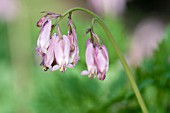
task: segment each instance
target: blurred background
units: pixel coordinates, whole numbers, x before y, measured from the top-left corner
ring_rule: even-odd
[[[85,56],[85,43],[89,36],[84,35],[87,28],[91,27],[91,21],[92,17],[82,12],[77,12],[73,13],[73,20],[76,26],[80,51],[80,60],[74,69],[68,69],[64,74],[58,71],[52,72],[48,71],[44,72],[40,66],[41,58],[37,55],[35,50],[40,29],[36,27],[36,22],[44,15],[39,12],[46,11],[51,11],[59,14],[73,7],[81,7],[86,8],[100,15],[112,33],[121,50],[132,70],[134,74],[135,79],[145,101],[150,113],[170,113],[170,30],[169,24],[170,16],[170,0],[95,0],[0,0],[0,113],[83,113],[141,113],[141,110],[138,104],[127,77],[117,56],[108,39],[100,26],[96,24],[94,29],[108,49],[110,60],[110,66],[105,80],[101,81],[94,79],[90,80],[87,76],[80,76],[81,71],[86,69]],[[60,26],[63,34],[67,34],[67,18],[60,23]]]

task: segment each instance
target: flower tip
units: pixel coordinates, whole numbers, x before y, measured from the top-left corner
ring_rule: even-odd
[[[42,27],[42,23],[41,23],[38,21],[36,25],[38,27]]]
[[[98,80],[102,80],[102,81],[106,78],[106,74],[101,74],[99,72],[97,78],[98,76]]]
[[[47,16],[46,15],[41,18],[40,19],[37,23],[36,26],[38,27],[42,27],[46,20],[47,20]]]
[[[82,71],[81,74],[82,76],[87,75],[90,73],[86,70]]]

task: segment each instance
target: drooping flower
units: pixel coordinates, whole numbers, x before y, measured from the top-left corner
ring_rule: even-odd
[[[75,28],[73,26],[72,21],[70,18],[68,24],[69,25],[68,36],[70,43],[70,47],[69,62],[70,66],[73,67],[76,65],[79,59],[79,51],[77,37]]]
[[[106,72],[108,71],[109,65],[109,61],[108,52],[105,46],[100,44],[100,38],[91,30],[88,31],[91,33],[91,38],[87,40],[86,47],[86,60],[87,70],[82,71],[81,75],[87,75],[91,78],[94,78],[96,75],[99,80],[104,80],[106,76]]]
[[[57,33],[54,33],[50,41],[50,44],[46,54],[43,56],[43,60],[41,64],[45,67],[43,68],[49,68],[50,70],[54,70],[57,68],[55,67],[59,67],[55,65],[57,65],[57,60],[56,62],[55,56],[56,44],[58,40],[58,38],[56,34]]]
[[[69,67],[68,61],[69,59],[70,43],[68,37],[65,35],[56,35],[56,33],[54,33],[51,39],[49,47],[46,54],[43,56],[43,60],[41,64],[46,68],[44,69],[48,68],[47,69],[49,68],[52,72],[53,71],[60,69],[60,71],[64,72],[66,69],[66,67]],[[63,36],[61,37],[59,36]]]
[[[96,52],[94,53],[96,53],[95,60],[97,67],[97,76],[99,80],[104,80],[106,76],[106,72],[108,71],[109,65],[109,61],[108,52],[105,46],[103,45],[101,46],[96,46],[95,49]]]
[[[66,67],[69,67],[69,60],[70,46],[70,42],[67,36],[65,35],[62,36],[59,26],[57,27],[58,31],[57,42],[55,44],[56,47],[54,52],[56,61],[58,66],[57,68],[56,66],[54,70],[56,70],[60,68],[60,69],[63,73],[66,69]]]
[[[49,47],[50,39],[50,37],[51,27],[52,23],[50,19],[48,20],[43,24],[41,29],[40,32],[37,43],[37,49],[36,47],[37,53],[40,55],[48,53],[47,52],[47,48]]]
[[[94,78],[94,75],[97,74],[97,69],[95,59],[95,55],[96,55],[94,46],[93,45],[93,44],[89,38],[86,43],[86,60],[87,70],[82,71],[81,74],[82,75],[87,75],[91,78]]]

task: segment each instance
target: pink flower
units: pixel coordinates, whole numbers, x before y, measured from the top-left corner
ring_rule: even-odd
[[[95,61],[95,57],[96,53],[95,55],[95,49],[92,42],[91,42],[89,38],[86,43],[86,61],[87,69],[89,70],[85,70],[81,72],[81,75],[87,75],[91,78],[94,78],[94,75],[97,74],[97,69]]]
[[[93,42],[93,44],[90,39],[87,40],[86,51],[86,61],[87,69],[89,70],[86,70],[82,71],[81,75],[87,75],[91,78],[92,78],[96,77],[93,75],[96,75],[97,76],[99,80],[104,80],[106,76],[106,72],[108,71],[109,65],[109,61],[108,52],[105,46],[104,45],[100,46],[100,45]]]
[[[96,46],[95,51],[96,49],[96,55],[95,59],[97,67],[97,76],[99,80],[104,80],[106,76],[106,72],[108,71],[109,65],[109,61],[108,52],[105,46],[103,44],[102,46],[98,47],[100,46]]]
[[[41,55],[45,53],[46,55],[47,51],[48,46],[49,48],[50,41],[50,37],[51,27],[52,23],[50,19],[46,21],[43,25],[40,31],[40,34],[38,39],[37,44],[38,47],[36,49],[38,54]]]
[[[55,70],[59,69],[60,67],[60,69],[63,73],[66,69],[66,67],[69,67],[69,57],[70,47],[70,43],[68,37],[65,35],[64,35],[61,37],[57,36],[58,40],[56,44],[55,56],[57,63],[58,67],[55,67],[57,68],[53,70]]]
[[[42,65],[44,65],[44,67],[48,68],[52,71],[54,71],[60,69],[60,71],[64,72],[66,69],[66,67],[69,67],[68,61],[69,59],[70,43],[68,37],[65,35],[64,35],[61,37],[60,37],[55,34],[53,34],[49,47],[47,51],[47,55],[46,53],[43,57]]]
[[[56,67],[57,63],[55,57],[56,44],[58,40],[58,36],[57,38],[56,34],[53,34],[52,38],[51,38],[49,47],[46,54],[43,56],[43,60],[41,64],[45,66],[43,67],[46,67],[50,69],[51,70],[55,70],[57,66],[58,67],[57,65]]]
[[[68,38],[70,42],[70,48],[69,61],[70,67],[72,65],[73,68],[77,63],[79,59],[79,51],[77,37],[75,29],[73,26],[72,21],[73,20],[69,19],[69,27],[70,29],[68,31]]]

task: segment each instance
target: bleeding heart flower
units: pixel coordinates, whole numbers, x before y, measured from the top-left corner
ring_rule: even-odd
[[[104,80],[106,76],[106,72],[108,71],[109,65],[109,61],[108,52],[105,46],[103,45],[101,46],[96,46],[95,48],[96,54],[95,59],[97,67],[97,76],[99,80]]]
[[[106,76],[106,72],[108,71],[109,65],[109,61],[108,52],[105,46],[104,45],[100,45],[100,38],[95,34],[91,31],[90,31],[92,35],[91,39],[88,39],[86,45],[86,61],[87,69],[89,70],[85,70],[81,72],[81,75],[87,75],[91,78],[94,78],[96,75],[99,80],[104,80]]]
[[[69,67],[69,60],[70,46],[70,42],[67,36],[65,35],[62,36],[59,26],[57,27],[58,31],[58,36],[56,38],[57,40],[55,42],[55,49],[54,51],[56,62],[57,65],[51,70],[55,71],[53,70],[58,70],[60,67],[60,69],[63,73],[66,69],[66,67]]]
[[[94,78],[94,75],[97,74],[97,69],[95,61],[95,57],[96,53],[95,55],[95,49],[93,45],[93,44],[89,38],[86,43],[86,61],[87,69],[89,70],[85,70],[81,72],[81,75],[87,75],[91,78]]]
[[[70,43],[68,37],[65,35],[64,35],[61,37],[57,36],[54,32],[54,34],[51,39],[49,47],[47,51],[47,55],[46,53],[43,57],[43,60],[41,64],[46,68],[44,69],[48,68],[52,71],[53,71],[60,69],[63,73],[66,69],[66,67],[69,67],[68,61],[69,59]]]
[[[38,46],[36,49],[38,54],[41,55],[45,53],[46,55],[47,51],[48,46],[49,48],[50,39],[51,25],[52,23],[50,19],[46,21],[43,25],[40,31],[39,37],[37,42],[37,46]]]
[[[57,33],[54,33],[50,41],[50,44],[46,54],[45,53],[43,60],[45,61],[42,61],[42,63],[44,66],[45,67],[49,68],[51,70],[55,70],[57,66],[58,67],[57,65],[56,67],[57,64],[55,56],[56,44],[58,42],[58,38],[56,34]]]
[[[70,41],[70,47],[69,62],[70,66],[73,67],[76,65],[79,59],[79,51],[77,37],[75,28],[73,26],[72,21],[70,18],[68,23],[69,25],[68,37]]]

